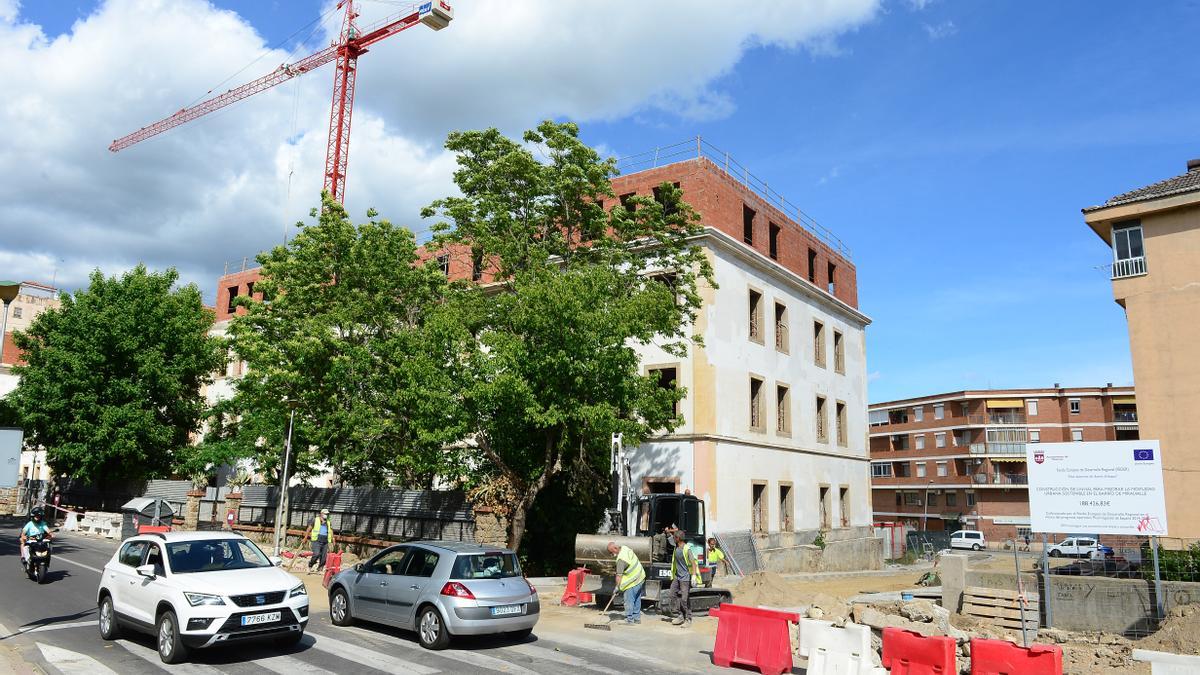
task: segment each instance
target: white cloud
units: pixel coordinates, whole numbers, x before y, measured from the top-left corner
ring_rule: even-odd
[[[111,140],[173,112],[261,55],[262,59],[219,89],[235,86],[288,60],[284,51],[266,51],[262,36],[234,12],[216,9],[202,0],[108,0],[62,35],[51,37],[21,19],[16,0],[0,0],[0,87],[11,94],[0,100],[0,128],[7,130],[0,158],[10,171],[0,186],[0,276],[49,280],[57,267],[59,284],[69,287],[82,283],[93,266],[112,273],[142,261],[155,268],[178,266],[185,280],[198,282],[211,302],[215,277],[225,266],[280,241],[285,225],[308,213],[321,182],[332,70],[325,68],[114,155],[105,149]],[[496,125],[512,134],[549,116],[580,121],[621,119],[651,108],[690,119],[728,116],[736,104],[713,83],[734,69],[745,50],[762,45],[828,54],[837,37],[874,17],[878,0],[759,3],[734,7],[725,2],[593,2],[462,0],[452,26],[438,33],[419,26],[374,47],[360,61],[346,206],[359,218],[369,205],[396,221],[419,228],[418,208],[449,191],[453,159],[440,148],[447,131]],[[394,8],[364,2],[363,26]]]
[[[931,40],[936,40],[951,36],[957,33],[957,27],[951,20],[947,20],[933,25],[926,23],[922,26]]]
[[[937,0],[907,0],[907,3],[910,9],[914,11],[922,11],[935,2]]]

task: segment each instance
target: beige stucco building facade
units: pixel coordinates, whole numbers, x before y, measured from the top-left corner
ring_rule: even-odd
[[[1200,361],[1200,159],[1187,162],[1187,173],[1115,196],[1103,204],[1083,209],[1085,221],[1113,250],[1112,282],[1115,301],[1125,309],[1129,333],[1141,437],[1161,441],[1169,534],[1173,538],[1200,539],[1200,502],[1195,497],[1195,481],[1200,479]]]

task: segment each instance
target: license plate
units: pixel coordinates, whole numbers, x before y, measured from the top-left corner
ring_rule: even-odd
[[[241,626],[248,626],[276,622],[281,619],[281,611],[262,613],[242,617],[241,622]]]
[[[670,578],[670,569],[660,569],[658,572],[658,576],[661,578]]]
[[[508,606],[498,606],[490,608],[492,616],[518,615],[522,614],[522,605],[510,605]]]

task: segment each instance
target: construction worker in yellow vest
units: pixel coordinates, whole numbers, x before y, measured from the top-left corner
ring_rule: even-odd
[[[644,594],[645,574],[643,566],[635,553],[628,546],[619,546],[614,542],[608,542],[607,550],[616,557],[616,591],[624,594],[625,624],[634,625],[641,623],[641,601]]]
[[[309,532],[312,549],[312,557],[309,563],[309,573],[315,571],[319,572],[324,569],[327,551],[334,545],[334,532],[329,519],[330,510],[323,508],[314,520]]]
[[[682,529],[674,532],[676,545],[671,558],[671,577],[670,592],[680,614],[672,621],[673,625],[690,625],[692,620],[689,597],[691,588],[700,585],[701,581],[697,557],[692,551],[686,539],[686,534]]]

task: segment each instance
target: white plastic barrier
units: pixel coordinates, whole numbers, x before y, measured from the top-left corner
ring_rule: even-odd
[[[805,618],[800,620],[800,656],[808,659],[806,673],[810,675],[887,675],[887,669],[873,665],[870,627],[848,623],[845,627],[834,627],[831,622]]]
[[[119,538],[121,530],[121,514],[104,512],[88,512],[79,520],[79,530],[84,533],[97,535],[109,538]]]
[[[60,528],[62,531],[75,531],[79,529],[79,517],[77,512],[68,512],[65,514],[65,518]]]
[[[1137,661],[1147,662],[1151,663],[1151,675],[1194,675],[1200,672],[1200,656],[1184,655],[1140,649],[1133,649],[1132,658]]]

